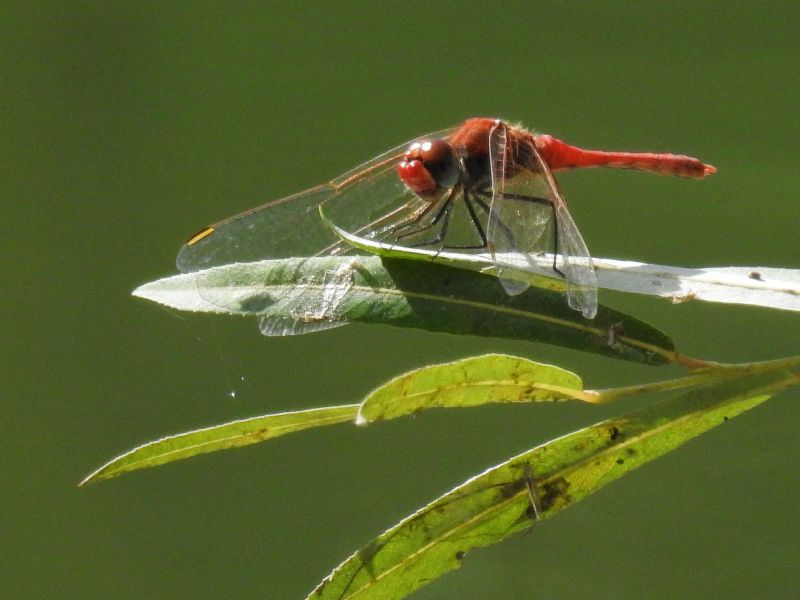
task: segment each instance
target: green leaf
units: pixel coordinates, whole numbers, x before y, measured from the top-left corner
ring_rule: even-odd
[[[708,430],[756,406],[778,391],[797,382],[797,376],[785,373],[766,373],[713,383],[617,418],[613,418],[556,439],[513,458],[469,480],[402,521],[358,551],[333,571],[308,597],[314,599],[349,598],[390,600],[403,597],[459,566],[468,550],[497,543],[536,524],[535,516],[550,518],[625,474],[670,451]]]
[[[488,403],[555,401],[573,399],[587,400],[580,377],[556,366],[539,363],[523,358],[499,354],[489,354],[443,364],[428,366],[414,370],[391,380],[370,393],[361,405],[356,423],[361,424],[413,414],[426,409],[440,407],[473,407]]]
[[[306,332],[354,322],[410,327],[450,333],[536,341],[648,364],[661,364],[680,361],[669,338],[651,326],[620,312],[601,306],[594,321],[586,320],[568,306],[562,293],[533,287],[516,296],[508,296],[496,277],[417,260],[383,259],[372,256],[354,257],[319,257],[304,259],[286,259],[228,265],[194,273],[169,277],[139,287],[133,294],[180,310],[258,316],[264,334],[275,335]]]
[[[79,485],[84,485],[132,471],[156,466],[213,451],[249,445],[273,438],[307,429],[332,425],[354,420],[359,405],[339,406],[281,413],[244,419],[163,438],[135,448],[115,458],[85,478]]]

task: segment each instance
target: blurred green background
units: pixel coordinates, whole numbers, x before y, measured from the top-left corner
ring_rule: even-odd
[[[490,351],[510,352],[561,365],[580,373],[591,388],[677,376],[679,369],[643,367],[548,346],[356,325],[300,338],[263,338],[252,321],[177,314],[128,296],[134,286],[174,272],[174,255],[187,236],[211,221],[329,179],[405,139],[479,115],[501,116],[587,147],[691,153],[717,166],[719,173],[701,183],[627,172],[585,171],[559,177],[592,254],[667,264],[799,266],[797,193],[800,90],[799,5],[795,2],[414,3],[4,2],[0,8],[2,264],[3,381],[0,385],[3,478],[0,595],[9,598],[300,598],[347,555],[407,514],[480,470],[548,439],[637,406],[636,399],[613,406],[516,406],[430,413],[365,429],[341,426],[211,455],[77,489],[81,477],[123,450],[163,435],[265,412],[356,402],[375,385],[410,368]],[[467,556],[463,568],[417,593],[415,598],[781,598],[796,595],[800,530],[797,524],[800,400],[796,392],[776,399],[614,484],[529,534]],[[754,308],[664,301],[602,292],[601,300],[665,329],[685,354],[723,361],[763,360],[798,353],[798,315]]]

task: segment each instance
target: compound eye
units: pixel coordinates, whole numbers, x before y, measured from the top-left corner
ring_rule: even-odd
[[[435,196],[442,187],[451,188],[458,182],[458,162],[451,146],[441,139],[414,142],[404,154],[403,161],[398,165],[397,169],[399,176],[406,186],[423,198]]]
[[[454,151],[448,143],[440,139],[420,142],[418,146],[418,158],[423,164],[430,174],[433,179],[441,186],[446,187],[451,187],[455,182],[457,175],[457,163]]]

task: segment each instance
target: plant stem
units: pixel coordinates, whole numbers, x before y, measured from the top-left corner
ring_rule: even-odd
[[[796,356],[777,360],[739,364],[726,364],[705,363],[703,368],[692,374],[682,378],[651,383],[596,390],[586,390],[585,392],[590,398],[586,401],[598,404],[604,404],[627,396],[688,388],[718,381],[722,379],[775,371],[786,369],[790,370],[800,368],[800,356]],[[793,373],[794,378],[800,380],[800,373]]]

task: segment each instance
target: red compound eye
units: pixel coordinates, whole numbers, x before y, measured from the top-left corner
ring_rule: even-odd
[[[410,146],[404,155],[404,159],[397,167],[399,177],[407,187],[422,197],[434,195],[440,187],[450,187],[454,185],[458,177],[458,164],[452,147],[443,140],[436,139],[428,141],[416,142]]]
[[[407,187],[416,193],[421,196],[429,196],[435,193],[438,185],[430,173],[421,161],[414,159],[410,160],[406,159],[399,164],[397,168],[398,174],[400,178]]]

